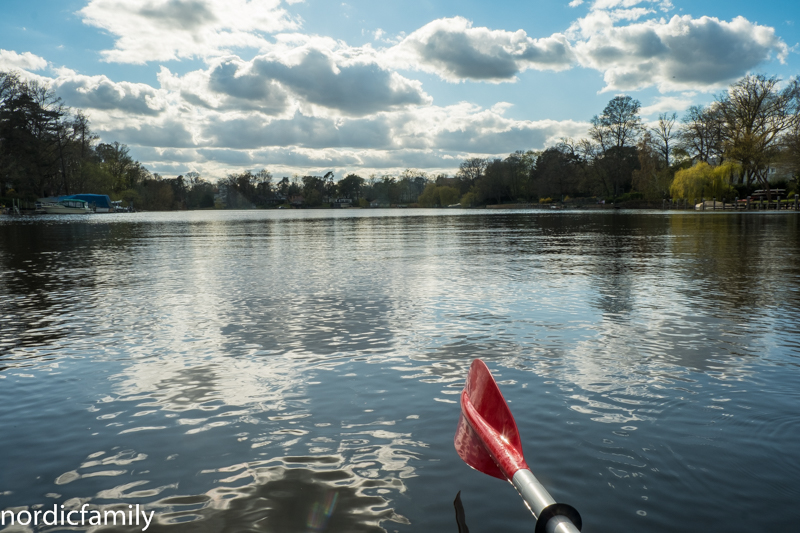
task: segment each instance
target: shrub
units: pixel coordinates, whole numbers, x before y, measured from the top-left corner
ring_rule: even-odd
[[[478,198],[476,193],[470,191],[462,196],[460,202],[462,207],[472,207],[478,204]]]

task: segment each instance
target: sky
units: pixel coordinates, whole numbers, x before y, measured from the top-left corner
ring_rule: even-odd
[[[691,105],[705,105],[733,82],[751,72],[788,79],[800,74],[800,3],[795,0],[504,0],[405,0],[401,2],[289,0],[0,0],[0,68],[50,85],[69,107],[83,110],[101,141],[126,143],[133,158],[166,178],[193,171],[212,181],[240,171],[268,169],[276,177],[334,172],[337,180],[352,172],[362,176],[396,174],[410,167],[434,174],[455,173],[460,163],[469,157],[502,157],[517,150],[541,150],[565,138],[585,137],[589,122],[615,95],[629,95],[641,102],[644,121],[654,121],[661,112],[682,114]]]

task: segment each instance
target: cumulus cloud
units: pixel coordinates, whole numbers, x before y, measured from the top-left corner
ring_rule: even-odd
[[[276,80],[300,97],[307,103],[337,110],[348,115],[361,116],[388,109],[415,105],[430,104],[431,98],[423,92],[420,81],[408,79],[395,72],[387,70],[372,62],[355,62],[347,64],[337,64],[334,57],[322,50],[310,49],[305,50],[298,64],[287,64],[277,58],[271,57],[259,57],[254,60],[250,70],[265,78]]]
[[[260,48],[268,44],[263,37],[264,33],[296,29],[300,25],[280,5],[280,0],[251,1],[247,0],[92,0],[79,12],[85,23],[104,29],[117,38],[113,49],[101,52],[107,61],[140,64],[152,61],[164,61],[186,58],[215,56],[233,48],[251,47]]]
[[[68,105],[90,109],[92,124],[103,139],[125,142],[150,169],[197,169],[214,178],[230,171],[265,167],[303,172],[321,168],[382,169],[389,172],[410,167],[452,172],[466,156],[495,157],[520,149],[543,149],[563,137],[584,137],[589,124],[570,121],[531,121],[505,116],[510,103],[487,108],[466,102],[439,106],[406,71],[426,71],[452,82],[474,81],[495,83],[514,81],[526,70],[562,70],[578,65],[603,74],[607,90],[633,90],[655,86],[662,91],[706,91],[724,85],[772,57],[784,57],[789,50],[772,29],[739,17],[729,21],[708,17],[679,16],[660,18],[672,5],[666,0],[585,0],[589,11],[564,32],[534,39],[523,31],[491,30],[459,17],[434,20],[406,36],[389,38],[378,29],[375,42],[356,47],[327,37],[299,33],[299,21],[291,17],[279,0],[91,0],[80,13],[86,22],[106,30],[115,38],[114,49],[104,51],[105,60],[136,63],[200,57],[205,64],[190,72],[173,67],[174,73],[162,66],[158,76],[160,87],[113,81],[104,76],[83,76],[62,68],[51,82]],[[645,116],[688,107],[695,95],[684,92],[681,96],[664,96],[641,110]],[[9,63],[26,70],[47,69],[48,63],[37,55],[0,51],[0,68]],[[244,59],[238,55],[249,46],[251,54]],[[572,0],[573,8],[584,2]]]
[[[570,121],[522,121],[502,116],[506,106],[496,106],[488,110],[469,104],[458,104],[454,106],[417,108],[385,113],[365,118],[330,118],[306,116],[298,112],[292,118],[268,120],[256,115],[245,115],[231,119],[221,116],[208,123],[201,136],[210,140],[210,145],[216,148],[243,149],[256,149],[270,147],[299,147],[311,149],[346,148],[371,151],[440,150],[486,155],[510,152],[517,149],[540,149],[555,142],[562,137],[579,136],[586,133],[589,124]]]
[[[161,148],[184,148],[196,146],[195,140],[186,123],[176,118],[168,118],[158,121],[140,121],[134,124],[119,126],[113,124],[105,124],[97,130],[103,139],[113,139],[126,144],[141,146]]]
[[[49,63],[43,58],[28,52],[18,53],[12,50],[8,50],[0,49],[0,71],[20,70],[29,71],[37,71],[45,69]]]
[[[683,95],[685,96],[669,97],[657,97],[654,103],[650,105],[642,107],[640,110],[640,114],[645,117],[658,114],[665,112],[680,112],[685,110],[694,104],[692,97],[694,95]]]
[[[586,134],[588,124],[571,121],[557,121],[553,120],[535,121],[509,121],[499,128],[488,128],[480,129],[476,132],[462,129],[440,131],[432,140],[432,144],[446,150],[456,150],[486,155],[510,153],[515,150],[541,149],[546,146],[555,144],[558,139],[565,137],[578,137]]]
[[[276,168],[281,168],[288,173],[292,173],[298,169],[303,169],[304,173],[315,174],[321,174],[333,168],[341,168],[345,166],[361,166],[361,161],[356,151],[336,149],[310,149],[299,147],[282,147],[253,151],[249,154],[253,162],[251,166],[256,168],[265,166],[269,162],[281,161]],[[218,153],[214,153],[215,158]],[[272,168],[276,166],[268,165]]]
[[[589,14],[573,23],[567,33],[574,42],[573,46],[579,63],[583,66],[603,72],[607,90],[634,90],[656,85],[662,92],[680,90],[712,90],[727,84],[773,57],[783,60],[789,52],[787,45],[776,35],[774,28],[758,25],[740,16],[730,21],[709,17],[674,16],[668,20],[664,18],[641,20],[658,9],[664,11],[672,8],[670,1],[643,0],[596,0]]]
[[[773,57],[784,59],[790,50],[772,28],[753,23],[742,17],[727,21],[711,17],[674,16],[670,19],[647,17],[673,9],[670,0],[594,0],[587,15],[575,21],[564,35],[558,33],[538,39],[531,38],[522,30],[512,32],[473,26],[471,22],[461,17],[438,19],[427,24],[381,54],[387,64],[394,68],[414,69],[432,72],[449,81],[473,80],[494,82],[513,81],[519,72],[529,69],[563,70],[576,64],[602,72],[606,83],[605,90],[634,90],[656,85],[662,92],[680,90],[712,90],[723,86]]]
[[[345,147],[382,148],[391,146],[391,127],[386,117],[380,116],[367,119],[348,119],[340,120],[307,116],[297,113],[293,118],[267,121],[258,116],[250,115],[227,120],[221,119],[209,125],[204,131],[204,137],[210,138],[213,145],[217,147],[240,148],[255,148],[281,146],[297,146],[313,148]]]
[[[560,137],[585,135],[589,124],[566,121],[523,121],[503,116],[509,105],[497,105],[487,109],[466,103],[443,107],[435,106],[405,108],[360,118],[311,116],[297,110],[289,118],[276,118],[257,113],[236,113],[212,110],[194,118],[189,114],[167,118],[142,116],[137,123],[121,127],[105,126],[100,135],[127,143],[135,150],[144,146],[142,162],[156,171],[172,169],[177,161],[190,163],[186,154],[196,154],[196,169],[210,176],[219,176],[237,170],[267,167],[277,172],[292,168],[291,172],[312,172],[318,168],[345,168],[363,173],[365,168],[386,173],[409,167],[425,168],[441,172],[453,172],[464,158],[472,156],[500,156],[517,149],[540,149],[556,142]]]
[[[279,115],[302,106],[308,114],[331,113],[349,116],[364,116],[383,111],[419,105],[428,105],[433,101],[422,89],[420,82],[406,78],[381,66],[369,57],[361,56],[352,59],[339,52],[305,45],[259,56],[248,62],[232,56],[211,62],[208,70],[189,73],[183,77],[174,75],[162,67],[159,79],[165,87],[179,91],[186,101],[192,104],[217,109],[257,110],[266,115]]]
[[[510,104],[499,103],[488,110],[465,102],[451,106],[437,107],[423,111],[411,110],[396,119],[394,130],[400,138],[396,141],[398,145],[407,148],[434,150],[445,150],[486,156],[509,153],[515,150],[541,149],[556,142],[560,138],[586,135],[588,124],[583,122],[547,120],[541,121],[520,120],[509,118],[504,115]]]
[[[252,71],[249,64],[234,60],[226,60],[213,67],[208,74],[208,88],[215,93],[224,95],[228,97],[226,103],[228,107],[257,109],[267,114],[276,115],[286,110],[289,104],[287,91],[276,81]]]
[[[166,148],[160,147],[138,146],[136,150],[136,155],[140,160],[147,161],[168,161],[174,164],[187,164],[196,162],[202,159],[196,149],[188,148]]]
[[[532,39],[522,30],[512,32],[472,26],[472,22],[461,17],[434,20],[412,33],[386,54],[396,66],[403,68],[419,68],[436,74],[449,81],[478,80],[497,82],[514,80],[517,73],[528,69],[549,70],[562,70],[570,67],[573,60],[571,46],[564,35],[556,34],[540,39]]]
[[[52,85],[56,92],[64,101],[68,105],[80,108],[111,110],[117,110],[129,113],[147,115],[157,115],[163,110],[166,104],[155,89],[146,84],[125,82],[113,82],[105,76],[87,76],[70,73],[66,73],[58,77]]]

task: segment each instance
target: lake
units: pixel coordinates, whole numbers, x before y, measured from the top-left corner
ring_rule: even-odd
[[[460,490],[470,532],[533,531],[534,520],[510,485],[468,468],[455,453],[453,439],[460,412],[459,395],[472,359],[482,358],[494,374],[518,424],[528,464],[554,498],[580,510],[586,532],[647,531],[745,532],[795,529],[800,519],[800,218],[794,213],[726,213],[594,211],[376,210],[219,211],[0,219],[0,510],[73,509],[144,509],[154,514],[148,532],[458,532],[452,500]],[[57,531],[58,527],[29,526],[23,531]],[[101,530],[142,531],[140,525]]]

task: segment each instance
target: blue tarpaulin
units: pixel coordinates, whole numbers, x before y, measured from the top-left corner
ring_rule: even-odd
[[[112,209],[113,206],[108,195],[94,194],[76,194],[63,197],[60,199],[76,199],[83,200],[90,204],[94,204],[96,208],[103,209]]]

